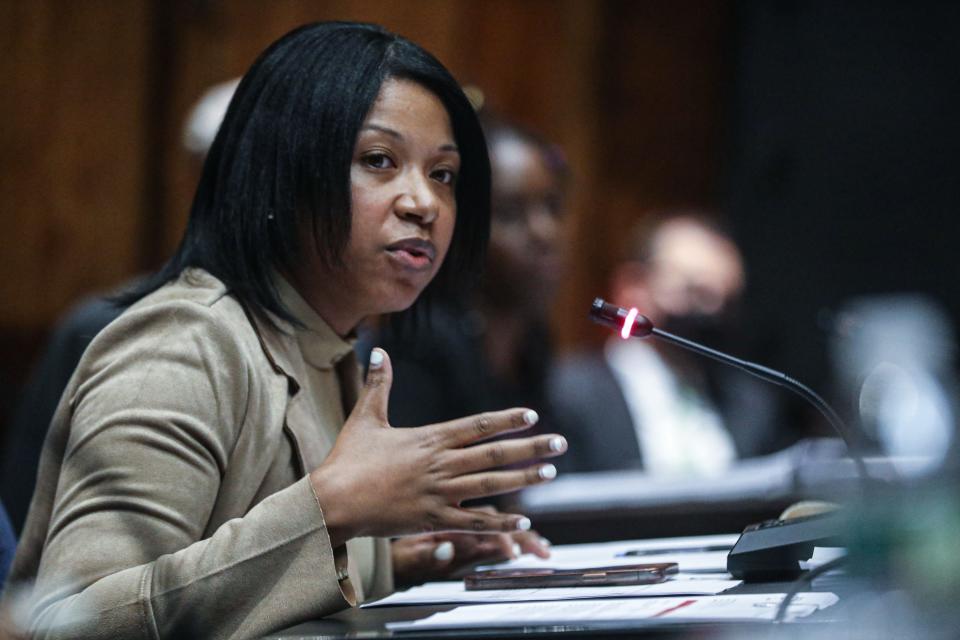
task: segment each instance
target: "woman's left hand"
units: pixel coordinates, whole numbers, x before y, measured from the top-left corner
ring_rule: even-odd
[[[518,531],[500,534],[442,533],[405,536],[392,541],[394,580],[399,585],[413,585],[427,581],[447,578],[460,569],[484,561],[493,562],[516,558],[523,553],[531,553],[541,558],[550,557],[549,542],[534,531]]]

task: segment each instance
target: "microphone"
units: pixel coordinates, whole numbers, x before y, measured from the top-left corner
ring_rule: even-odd
[[[761,365],[741,359],[698,343],[656,328],[650,319],[640,314],[636,308],[626,309],[606,302],[601,298],[595,298],[589,313],[590,320],[618,331],[624,340],[632,337],[641,338],[652,336],[714,360],[739,369],[756,377],[788,389],[801,397],[816,408],[832,427],[843,441],[862,481],[869,478],[864,462],[851,441],[848,429],[839,416],[825,400],[807,386],[783,373]]]
[[[746,582],[778,580],[798,577],[802,571],[800,561],[810,559],[816,546],[835,546],[843,541],[844,520],[841,514],[834,512],[788,520],[772,520],[747,526],[727,556],[727,569],[733,576]],[[844,442],[851,458],[854,462],[862,489],[869,479],[864,461],[852,444],[845,425],[828,403],[808,387],[779,371],[735,357],[657,328],[635,308],[623,309],[596,297],[588,315],[593,321],[619,331],[623,339],[652,336],[714,360],[740,369],[756,377],[791,390],[813,405],[824,416]],[[795,592],[802,586],[798,579],[796,588],[785,597],[781,605],[784,610]]]

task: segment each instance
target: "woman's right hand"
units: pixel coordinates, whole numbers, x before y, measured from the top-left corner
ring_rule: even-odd
[[[522,469],[493,469],[529,460],[560,455],[566,450],[566,440],[557,434],[477,443],[503,433],[527,429],[538,421],[536,412],[525,408],[486,413],[438,424],[414,428],[394,429],[387,421],[388,398],[392,382],[392,370],[389,358],[382,349],[373,349],[368,375],[356,404],[326,460],[309,475],[334,547],[358,536],[386,537],[411,533],[443,531],[506,532],[528,529],[531,521],[522,516],[461,508],[461,501],[509,492],[550,480],[557,474],[552,464],[538,464]]]

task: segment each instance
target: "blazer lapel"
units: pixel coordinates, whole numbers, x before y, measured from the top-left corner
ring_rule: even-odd
[[[293,442],[300,468],[301,475],[308,473],[321,464],[332,446],[332,442],[327,443],[326,438],[318,437],[316,426],[316,419],[313,415],[303,394],[298,394],[290,399],[287,409],[284,429],[291,438]]]
[[[313,413],[312,406],[303,393],[298,393],[291,398],[287,410],[287,419],[285,427],[296,443],[305,474],[320,465],[327,456],[335,441],[335,434],[318,428],[319,417]],[[361,382],[357,370],[355,352],[350,352],[336,365],[335,370],[340,382],[341,400],[346,416],[351,411],[356,402]],[[340,424],[336,430],[338,434]],[[304,362],[302,366],[308,366]]]
[[[299,467],[299,475],[304,475],[318,466],[326,456],[332,443],[327,443],[325,438],[318,437],[316,426],[316,417],[312,415],[309,401],[302,392],[298,376],[305,375],[306,364],[300,351],[292,328],[288,323],[274,316],[269,316],[276,328],[269,326],[266,320],[247,312],[255,328],[265,354],[275,371],[284,375],[288,382],[288,396],[286,400],[284,430],[291,439]]]

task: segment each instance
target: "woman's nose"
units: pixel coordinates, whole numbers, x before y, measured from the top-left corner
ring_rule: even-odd
[[[430,224],[436,219],[439,209],[437,198],[427,178],[411,176],[402,183],[402,190],[396,202],[395,208],[397,215],[405,219],[411,219],[419,224]]]

